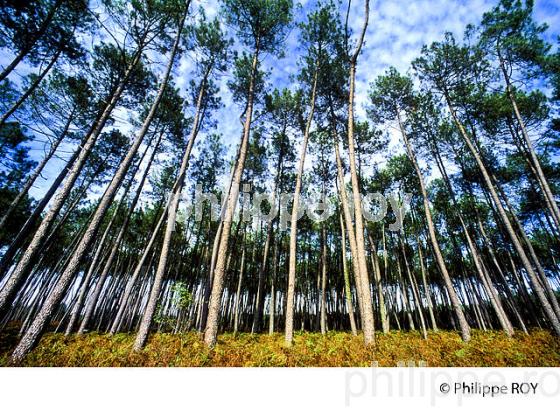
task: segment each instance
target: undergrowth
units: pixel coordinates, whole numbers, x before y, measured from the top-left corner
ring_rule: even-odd
[[[142,366],[146,367],[167,366],[197,367],[204,366],[242,366],[356,367],[377,365],[382,366],[396,366],[403,363],[424,361],[424,365],[441,367],[460,366],[486,367],[495,366],[560,366],[560,340],[547,331],[535,330],[528,335],[517,333],[514,338],[507,338],[502,332],[473,330],[470,343],[464,343],[456,332],[441,331],[429,333],[428,339],[424,340],[418,332],[402,332],[394,331],[387,334],[377,334],[375,347],[364,347],[362,336],[354,337],[350,333],[330,332],[325,335],[304,332],[296,333],[293,347],[285,348],[283,334],[278,333],[273,335],[229,334],[221,335],[215,348],[211,350],[205,347],[200,334],[193,332],[181,334],[156,333],[151,335],[145,349],[138,353],[132,351],[135,334],[118,334],[114,336],[92,333],[87,335],[66,337],[62,334],[49,333],[43,336],[39,344],[25,359],[22,366]],[[6,366],[9,354],[17,341],[14,332],[4,331],[0,334],[0,365]]]

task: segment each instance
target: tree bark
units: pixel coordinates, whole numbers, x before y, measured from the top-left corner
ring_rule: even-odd
[[[527,132],[526,127],[519,110],[512,87],[510,78],[507,72],[504,61],[498,46],[498,55],[500,67],[506,83],[506,91],[513,107],[515,116],[520,128],[529,153],[529,157],[535,169],[547,203],[550,208],[551,214],[556,224],[556,227],[560,233],[560,210],[557,204],[547,179],[543,171],[532,142]]]
[[[0,82],[2,82],[16,67],[28,54],[41,36],[45,33],[60,6],[61,6],[64,0],[56,0],[52,7],[49,11],[45,19],[41,24],[37,32],[33,36],[31,41],[24,47],[22,49],[10,63],[0,74]]]
[[[293,342],[294,310],[297,252],[297,226],[300,196],[304,166],[310,130],[314,115],[316,98],[316,92],[319,70],[317,66],[314,74],[309,111],[305,127],[296,178],[296,182],[291,215],[289,251],[288,280],[285,328],[285,344],[290,347]]]
[[[136,138],[115,174],[111,182],[107,188],[86,231],[66,268],[60,277],[55,287],[43,305],[40,311],[26,333],[22,338],[9,359],[15,363],[19,362],[33,347],[44,330],[55,308],[62,298],[67,288],[90,244],[95,237],[98,229],[119,187],[151,124],[164,93],[174,63],[187,13],[185,12],[180,23],[167,67],[158,92]]]
[[[239,316],[239,309],[242,283],[243,279],[245,264],[246,244],[245,239],[246,233],[245,231],[246,227],[245,227],[243,235],[242,248],[243,246],[241,258],[239,275],[238,279],[236,292],[235,296],[234,315],[234,321],[233,330],[235,336],[238,332]]]
[[[345,287],[344,289],[346,304],[348,312],[350,323],[351,331],[354,336],[358,335],[357,334],[357,330],[352,299],[350,280],[348,268],[347,264],[346,245],[346,239],[345,228],[342,213],[340,213],[341,240],[342,256],[342,260],[344,280]]]
[[[323,226],[321,230],[322,243],[321,260],[321,285],[320,312],[321,310],[320,319],[320,328],[322,334],[326,334],[327,330],[327,310],[326,303],[327,267],[327,237],[326,230],[323,222]]]
[[[483,177],[484,181],[505,227],[527,273],[531,281],[534,290],[556,334],[560,337],[560,322],[547,298],[545,293],[531,264],[517,236],[503,206],[502,205],[489,174],[481,158],[466,131],[458,118],[454,108],[451,103],[449,96],[445,94],[446,101],[452,116],[453,120],[458,128],[469,150],[473,156]]]
[[[368,23],[369,17],[369,0],[365,0],[365,6],[364,23],[360,37],[355,52],[350,61],[348,108],[348,148],[354,211],[355,223],[355,231],[357,250],[357,254],[353,254],[354,262],[358,264],[361,278],[362,300],[361,312],[365,345],[375,344],[375,334],[373,310],[371,298],[370,284],[368,274],[364,238],[364,232],[361,197],[358,178],[356,167],[356,158],[354,144],[354,106],[355,80],[357,58],[360,53]]]
[[[369,244],[370,242],[371,252],[372,268],[374,272],[375,286],[377,290],[379,305],[379,310],[381,318],[382,328],[383,333],[386,334],[389,332],[389,325],[385,303],[383,291],[383,284],[381,278],[381,273],[380,269],[378,256],[377,252],[377,248],[370,234],[368,234]]]
[[[130,205],[124,220],[114,241],[109,255],[99,276],[97,283],[86,307],[82,321],[78,330],[78,334],[83,334],[86,329],[93,314],[100,294],[103,288],[104,283],[122,242],[127,231],[128,225],[138,202],[146,180],[155,156],[158,151],[161,140],[163,136],[163,132],[161,132],[154,147],[151,155],[140,180],[133,199]],[[148,147],[139,162],[134,174],[136,174],[147,152]],[[123,193],[122,201],[125,202],[128,192]],[[78,314],[82,306],[77,306]]]
[[[220,223],[215,238],[207,286],[211,288],[209,293],[208,303],[204,302],[201,322],[204,326],[204,341],[207,346],[214,347],[217,339],[219,313],[223,288],[223,283],[228,253],[228,249],[231,226],[237,203],[239,192],[239,188],[246,158],[251,127],[253,110],[255,78],[258,66],[259,48],[259,40],[257,39],[251,70],[242,139],[239,148],[235,164],[232,170],[225,206],[222,210]]]
[[[514,333],[513,327],[503,307],[498,294],[494,286],[483,265],[482,259],[469,232],[466,224],[459,211],[457,215],[460,222],[473,261],[481,282],[502,327],[508,337],[512,337]],[[435,146],[434,153],[436,163],[451,197],[453,205],[459,210],[454,191],[437,148]]]
[[[62,188],[56,196],[53,203],[35,233],[32,239],[6,283],[0,292],[0,312],[4,311],[12,300],[17,289],[20,283],[27,273],[32,262],[49,230],[69,195],[79,175],[105,124],[120,98],[124,90],[130,76],[134,68],[140,60],[142,50],[138,49],[136,55],[126,71],[124,75],[99,119],[92,127],[75,161],[68,172],[66,181]]]
[[[463,311],[458,297],[453,285],[443,258],[435,230],[426,189],[424,179],[401,120],[400,113],[397,111],[397,117],[401,133],[403,137],[408,155],[415,169],[423,198],[423,204],[431,242],[438,266],[442,274],[446,288],[450,298],[452,306],[458,321],[463,341],[468,342],[470,339],[470,329]]]

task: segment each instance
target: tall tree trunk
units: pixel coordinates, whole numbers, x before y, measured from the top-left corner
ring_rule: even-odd
[[[320,328],[322,334],[326,334],[327,330],[327,319],[326,294],[327,280],[327,238],[326,229],[323,222],[323,226],[321,230],[322,243],[321,252],[321,293],[320,302],[321,300],[320,309]]]
[[[269,335],[272,335],[274,332],[275,319],[276,309],[276,291],[275,284],[277,276],[278,267],[279,249],[279,242],[281,242],[281,237],[275,240],[274,242],[273,267],[273,273],[271,279],[270,303],[269,312]]]
[[[285,329],[285,344],[290,347],[293,342],[294,310],[297,252],[297,226],[300,196],[304,166],[310,130],[314,115],[316,98],[316,92],[319,69],[317,66],[314,75],[308,117],[306,122],[297,173],[291,216],[289,251],[289,263],[286,312]]]
[[[36,33],[34,33],[32,37],[30,42],[24,46],[11,62],[3,70],[0,74],[0,82],[2,82],[16,67],[28,54],[32,49],[36,43],[45,33],[47,29],[55,15],[57,11],[63,3],[63,0],[56,0],[44,20],[39,27]]]
[[[168,202],[162,212],[148,242],[145,247],[141,257],[137,264],[133,273],[127,282],[126,286],[120,301],[118,310],[111,327],[110,331],[110,335],[113,335],[119,331],[126,308],[133,289],[145,263],[150,253],[165,219],[169,206],[169,202]],[[148,271],[153,261],[149,261],[146,271]],[[153,259],[155,252],[151,254]]]
[[[260,329],[265,297],[264,290],[264,282],[265,280],[264,275],[267,265],[268,253],[271,241],[273,240],[273,222],[269,220],[267,230],[267,235],[264,248],[262,261],[259,268],[258,284],[257,299],[257,303],[252,330],[252,332],[259,332]],[[273,195],[271,204],[276,202],[275,198],[279,198],[278,191],[277,193],[284,161],[284,149],[281,147],[276,166],[276,173],[273,190],[272,189]],[[282,130],[282,135],[285,134],[287,127],[287,123],[284,123]],[[280,202],[278,202],[278,212],[280,212]]]
[[[506,91],[514,110],[515,116],[518,122],[530,156],[530,159],[537,173],[538,178],[543,189],[543,191],[547,203],[550,207],[551,214],[556,224],[556,228],[560,231],[560,210],[557,204],[547,179],[543,171],[532,142],[527,132],[526,127],[519,110],[509,76],[502,56],[498,44],[498,55],[500,67],[506,83]]]
[[[505,289],[508,295],[508,299],[514,301],[513,293],[512,294],[504,274],[503,270],[498,261],[496,254],[493,249],[492,244],[485,230],[479,215],[477,213],[477,225],[483,240],[483,244],[486,243],[487,247],[489,253],[494,266],[495,266],[504,284]],[[524,286],[520,286],[518,291],[524,299],[526,290]],[[526,328],[522,319],[520,323],[522,328]],[[524,301],[529,302],[528,298]],[[516,277],[515,272],[514,273],[514,277]],[[521,318],[518,316],[518,320]],[[513,306],[515,307],[515,303]],[[517,309],[514,310],[517,311]]]
[[[433,331],[437,332],[439,330],[437,326],[433,308],[431,292],[427,282],[426,271],[422,249],[422,245],[418,237],[416,239],[418,251],[418,255],[421,269],[422,282],[424,290],[428,308],[431,323]]]
[[[375,286],[377,290],[379,305],[379,310],[381,318],[382,328],[383,333],[386,334],[389,332],[389,324],[383,291],[383,284],[381,278],[381,273],[379,264],[379,260],[376,247],[371,234],[368,234],[368,237],[371,249],[372,269],[373,267],[375,282]]]
[[[272,221],[268,221],[267,232],[263,253],[263,258],[261,263],[259,267],[258,276],[258,280],[256,302],[255,313],[251,333],[260,332],[265,295],[264,288],[264,274],[266,269],[270,243],[272,239],[273,230]]]
[[[375,344],[375,336],[374,319],[366,257],[365,246],[361,196],[356,168],[356,157],[354,145],[354,103],[355,83],[356,67],[358,56],[361,50],[369,18],[369,0],[365,0],[364,25],[355,51],[350,61],[348,108],[348,144],[349,162],[351,177],[355,223],[355,232],[357,249],[357,253],[353,256],[354,262],[358,264],[361,278],[362,300],[361,313],[365,345]]]
[[[499,185],[494,175],[490,175],[496,184],[497,189],[503,200],[509,210],[514,222],[517,227],[523,241],[525,243],[531,257],[536,268],[543,286],[550,300],[551,305],[556,316],[560,319],[560,307],[555,293],[551,286],[548,278],[540,262],[532,244],[515,212],[502,188]]]
[[[245,227],[244,229],[242,245],[242,253],[241,257],[240,268],[235,297],[234,314],[234,321],[233,330],[235,336],[238,332],[239,316],[239,308],[241,293],[242,284],[244,272],[245,265],[246,243],[245,239],[246,237]]]
[[[217,339],[219,315],[220,311],[224,277],[225,272],[231,226],[238,199],[240,183],[244,168],[247,153],[252,121],[255,88],[255,78],[257,73],[259,52],[259,39],[257,39],[252,62],[248,92],[248,96],[243,131],[243,135],[231,179],[226,201],[221,220],[220,228],[217,233],[214,242],[216,246],[215,259],[215,265],[210,274],[211,291],[208,303],[208,310],[207,316],[202,318],[206,322],[204,333],[204,341],[207,346],[212,347],[215,345]]]
[[[97,283],[86,307],[82,321],[78,330],[78,334],[83,334],[88,325],[96,306],[106,278],[124,238],[127,231],[128,225],[138,202],[150,169],[157,153],[163,136],[163,132],[161,132],[156,143],[140,180],[133,199],[118,233],[116,238],[113,243],[110,253],[99,276]],[[133,172],[136,174],[149,148],[149,145],[138,163],[138,168]],[[126,201],[127,191],[123,195],[122,201]],[[82,306],[77,306],[78,313]]]
[[[453,285],[442,255],[438,240],[436,235],[425,184],[424,179],[401,120],[400,113],[397,112],[397,117],[399,124],[400,130],[404,140],[408,155],[415,169],[418,179],[423,199],[423,204],[430,238],[438,266],[442,274],[447,291],[454,311],[459,323],[462,339],[466,342],[470,340],[470,329],[458,297]]]
[[[335,135],[334,143],[335,141],[334,148],[337,167],[337,178],[339,189],[339,193],[341,201],[344,218],[344,226],[348,233],[349,244],[352,257],[352,266],[355,280],[358,305],[360,313],[364,311],[362,307],[365,298],[367,301],[367,293],[363,291],[362,280],[362,276],[360,272],[360,267],[355,259],[358,252],[354,227],[352,221],[352,216],[348,201],[344,180],[343,169],[339,149],[338,141]],[[362,328],[364,328],[364,317],[362,313],[360,316]]]
[[[425,319],[422,310],[422,306],[420,297],[413,276],[408,260],[406,253],[405,242],[405,238],[399,238],[405,266],[412,291],[413,300],[417,306],[418,312],[418,316],[420,320],[420,325],[422,333],[424,339],[427,339],[427,332]]]
[[[545,293],[533,268],[510,221],[504,208],[502,205],[490,176],[479,154],[458,118],[454,108],[447,93],[445,93],[445,98],[453,119],[461,134],[469,150],[477,163],[489,192],[512,242],[531,281],[534,290],[556,334],[560,336],[560,322],[547,298]]]
[[[352,299],[350,280],[347,261],[346,248],[346,234],[343,219],[342,213],[340,213],[341,242],[342,254],[342,262],[344,281],[345,286],[344,290],[346,302],[350,323],[351,331],[354,336],[358,335],[357,334],[357,330]]]
[[[143,348],[146,342],[150,327],[152,322],[166,269],[169,252],[173,233],[175,230],[175,225],[177,212],[189,162],[193,146],[198,134],[200,124],[202,120],[206,83],[209,73],[207,72],[204,76],[201,83],[199,92],[194,120],[190,137],[184,153],[178,175],[171,193],[172,197],[167,215],[167,222],[162,247],[154,281],[147,304],[133,348],[138,351]]]
[[[72,164],[67,174],[67,178],[62,188],[56,196],[48,211],[42,220],[33,237],[10,276],[8,280],[0,292],[0,313],[5,310],[13,298],[22,280],[26,275],[43,241],[69,195],[82,169],[102,130],[119,100],[123,92],[134,69],[140,60],[142,52],[140,47],[136,52],[136,54],[121,80],[99,119],[92,127],[86,138],[84,143],[76,159]]]
[[[397,258],[396,256],[397,264],[397,270],[398,278],[397,285],[400,291],[401,299],[405,313],[409,322],[409,326],[412,331],[416,330],[416,329],[412,315],[410,304],[408,297],[407,287],[402,275],[402,271],[400,259],[397,252]]]
[[[16,347],[10,358],[11,362],[19,362],[33,347],[44,330],[54,310],[62,298],[71,280],[96,234],[101,223],[147,132],[152,122],[167,85],[178,49],[182,31],[186,18],[187,12],[185,12],[178,27],[176,38],[171,53],[159,90],[136,138],[119,167],[109,185],[105,191],[87,230],[63,273],[61,275],[54,289],[45,302],[31,325]]]
[[[104,250],[104,246],[109,236],[113,224],[116,219],[119,209],[117,208],[110,219],[98,244],[95,252],[88,269],[81,284],[75,303],[73,305],[70,318],[65,331],[65,335],[68,336],[73,330],[81,311],[81,308],[87,294],[90,282],[94,272],[98,266],[98,263]]]
[[[471,256],[482,284],[501,325],[508,337],[512,337],[514,333],[513,327],[503,307],[498,294],[492,282],[490,277],[486,274],[486,270],[484,269],[482,259],[478,252],[475,244],[470,234],[466,224],[460,212],[458,210],[457,215],[464,233]],[[456,200],[455,194],[438,149],[434,147],[434,154],[436,163],[451,197],[453,205],[459,210],[460,208]]]

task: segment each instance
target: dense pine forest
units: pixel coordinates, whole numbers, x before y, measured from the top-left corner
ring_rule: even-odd
[[[82,358],[52,358],[51,365],[99,364],[84,356],[89,338],[102,345],[116,343],[124,354],[141,355],[150,339],[162,349],[180,339],[184,355],[214,352],[214,365],[228,365],[219,358],[220,347],[243,353],[246,340],[277,345],[286,361],[234,361],[229,364],[305,365],[367,363],[367,349],[414,346],[451,346],[459,352],[472,346],[521,349],[524,365],[560,363],[560,210],[557,200],[560,193],[560,54],[557,33],[535,18],[533,1],[498,0],[458,35],[442,30],[438,40],[418,48],[406,71],[388,66],[376,76],[362,58],[379,52],[370,33],[375,33],[376,14],[370,1],[221,0],[209,2],[185,0],[0,0],[0,323],[2,364],[18,364],[31,355],[71,340],[81,344]],[[310,361],[305,343],[323,345],[324,352],[353,347],[359,361]],[[177,363],[194,366],[207,363],[192,356]],[[529,347],[533,336],[544,344],[539,347]],[[460,353],[446,365],[461,364]],[[145,357],[134,364],[154,365]]]

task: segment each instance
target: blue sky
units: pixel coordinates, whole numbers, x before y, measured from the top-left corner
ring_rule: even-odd
[[[455,1],[437,0],[407,0],[387,1],[371,1],[369,25],[367,30],[363,52],[359,59],[356,89],[356,114],[363,119],[369,83],[391,65],[404,72],[408,69],[412,60],[419,54],[422,45],[441,39],[445,31],[450,31],[460,38],[468,23],[478,23],[483,13],[495,5],[497,1],[483,0]],[[270,70],[270,87],[294,87],[290,82],[290,75],[297,73],[298,33],[294,28],[286,40],[286,57],[280,60],[274,56],[267,56],[264,61],[264,66]],[[219,131],[232,154],[239,139],[241,130],[239,119],[241,108],[233,104],[227,87],[228,75],[224,75],[221,81],[221,94],[224,105],[213,117],[219,120]],[[539,22],[546,22],[550,26],[548,34],[549,41],[553,42],[560,33],[560,3],[552,0],[535,0],[534,18]],[[60,170],[62,161],[52,161],[31,192],[35,196],[39,196],[48,185],[50,177]],[[175,81],[179,87],[183,87],[191,79],[192,60],[185,55],[177,67]],[[363,21],[363,1],[353,0],[350,18],[350,25],[357,33]],[[193,10],[203,7],[208,17],[214,17],[219,9],[218,0],[202,0],[193,2]],[[296,15],[296,22],[305,18],[305,11],[312,9],[317,2],[313,0],[300,1],[303,7],[302,11]],[[391,139],[390,149],[393,151],[401,149],[399,139],[395,134]],[[4,65],[12,57],[5,52],[0,52],[0,64]],[[32,154],[34,159],[39,160],[44,150],[34,147]],[[27,72],[26,67],[21,67],[20,74]],[[306,161],[309,167],[311,161]]]
[[[359,58],[356,87],[356,115],[361,119],[365,118],[365,110],[369,85],[376,77],[392,66],[403,72],[408,70],[412,61],[419,55],[422,46],[442,39],[445,32],[450,31],[460,40],[467,25],[479,23],[484,12],[488,11],[497,4],[498,0],[478,0],[460,1],[438,0],[370,0],[369,22],[362,54]],[[300,51],[298,45],[298,31],[293,29],[287,39],[285,47],[286,57],[282,59],[268,55],[264,60],[264,67],[270,70],[270,87],[295,87],[289,76],[298,73],[297,58]],[[226,85],[227,75],[222,84],[222,94],[225,106],[216,116],[220,121],[220,131],[224,136],[224,140],[230,144],[231,155],[240,138],[239,109],[232,105]],[[538,23],[546,22],[549,26],[547,38],[553,44],[560,33],[560,3],[552,0],[536,0],[534,8],[534,17]],[[357,35],[363,24],[364,3],[360,0],[352,0],[349,25]],[[197,7],[203,7],[209,16],[215,16],[219,8],[217,0],[207,0],[197,2]],[[316,0],[299,1],[303,8],[295,17],[296,22],[303,21],[307,11],[312,10],[317,4]],[[388,130],[391,136],[389,149],[392,153],[402,151],[402,145],[398,133],[393,130]],[[310,170],[312,159],[307,159],[305,169]],[[343,1],[342,12],[345,13],[347,2]],[[380,153],[379,157],[386,157],[386,153]],[[299,145],[294,148],[299,153]]]

